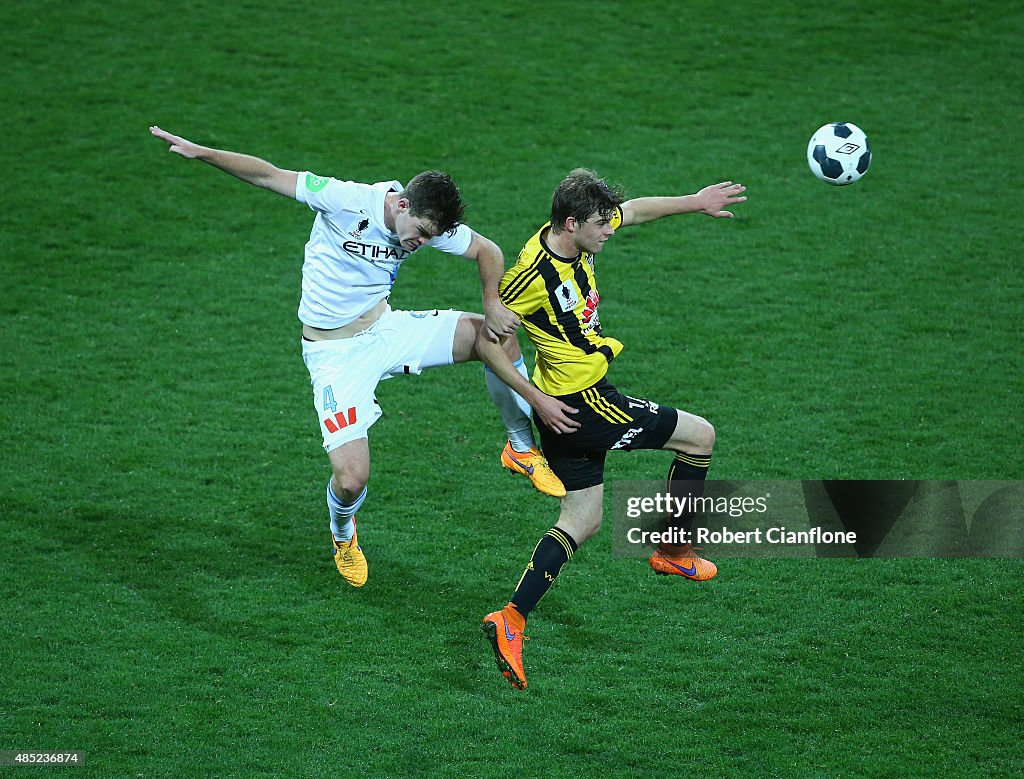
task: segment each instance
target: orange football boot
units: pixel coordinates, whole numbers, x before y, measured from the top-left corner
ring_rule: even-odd
[[[678,556],[666,554],[659,548],[650,556],[649,563],[652,569],[659,575],[678,575],[696,581],[704,581],[709,580],[716,576],[718,570],[715,564],[698,556],[691,545],[686,545]]]
[[[528,687],[522,662],[523,630],[525,622],[515,609],[510,605],[484,616],[482,628],[492,645],[497,665],[503,676],[517,689],[524,689]]]

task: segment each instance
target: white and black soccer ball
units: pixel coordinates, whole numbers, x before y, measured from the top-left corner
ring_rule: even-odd
[[[807,150],[807,160],[811,170],[818,178],[830,184],[842,186],[854,183],[866,173],[871,161],[871,150],[867,136],[860,128],[850,122],[837,122],[824,125],[815,132],[810,140]]]

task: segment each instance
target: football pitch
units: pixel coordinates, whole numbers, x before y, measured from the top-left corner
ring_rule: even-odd
[[[524,657],[530,689],[516,692],[500,677],[478,624],[508,599],[538,538],[556,521],[557,505],[499,467],[503,431],[477,362],[381,383],[368,500],[358,519],[371,574],[364,589],[345,588],[331,560],[323,491],[329,474],[299,350],[298,293],[312,211],[173,155],[146,131],[152,123],[203,144],[255,154],[282,167],[372,183],[440,167],[453,174],[470,206],[466,222],[501,245],[508,265],[547,216],[552,189],[572,167],[590,167],[636,196],[687,194],[724,179],[744,182],[749,198],[729,221],[686,215],[620,231],[598,258],[603,330],[626,344],[608,377],[625,392],[694,411],[717,427],[711,479],[951,480],[1022,479],[1022,252],[1018,153],[1024,125],[1024,8],[1013,2],[726,3],[624,2],[187,2],[182,5],[7,0],[0,9],[3,73],[0,301],[3,462],[0,472],[0,752],[84,752],[84,764],[60,770],[81,777],[632,777],[673,774],[730,777],[1007,777],[1024,775],[1024,566],[1019,559],[720,559],[717,579],[699,584],[653,575],[645,562],[611,555],[610,523],[577,553],[530,619]],[[390,301],[394,308],[481,309],[475,264],[426,249],[404,264]],[[804,156],[811,133],[827,121],[855,121],[872,139],[872,169],[852,187],[831,187],[812,177]],[[664,479],[670,456],[648,452],[610,455],[607,481]],[[34,775],[32,767],[0,766],[2,776]]]

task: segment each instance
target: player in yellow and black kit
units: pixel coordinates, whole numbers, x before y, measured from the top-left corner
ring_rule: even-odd
[[[595,257],[618,228],[684,213],[702,213],[715,217],[733,217],[726,207],[746,200],[743,185],[726,182],[706,187],[695,194],[677,197],[644,197],[624,201],[623,193],[588,170],[576,169],[560,183],[552,198],[551,221],[539,230],[521,251],[517,264],[505,273],[499,288],[501,302],[519,317],[538,353],[532,385],[520,375],[500,345],[481,336],[476,347],[487,366],[532,405],[545,457],[566,488],[558,522],[541,538],[508,605],[484,617],[483,628],[492,644],[500,671],[518,689],[527,686],[522,660],[522,634],[527,616],[555,580],[563,564],[601,526],[604,464],[608,450],[664,449],[676,452],[668,473],[669,491],[693,494],[702,488],[714,442],[714,429],[705,419],[687,412],[623,394],[605,379],[609,364],[623,349],[622,343],[602,333],[599,312],[600,295],[595,274]],[[716,565],[697,556],[690,546],[660,546],[649,559],[655,572],[702,581],[717,574]],[[694,518],[692,512],[672,519],[684,531]]]

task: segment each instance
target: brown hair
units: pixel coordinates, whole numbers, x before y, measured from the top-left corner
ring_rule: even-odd
[[[423,218],[435,224],[440,234],[454,232],[464,215],[465,209],[459,188],[448,174],[442,171],[426,171],[415,176],[406,186],[399,196],[410,201],[409,212],[411,216]]]
[[[565,222],[570,215],[580,222],[584,222],[595,214],[599,214],[603,217],[610,217],[625,198],[622,188],[599,178],[595,172],[585,168],[577,168],[569,173],[553,192],[551,211],[551,223],[553,231],[558,232],[564,229]]]

